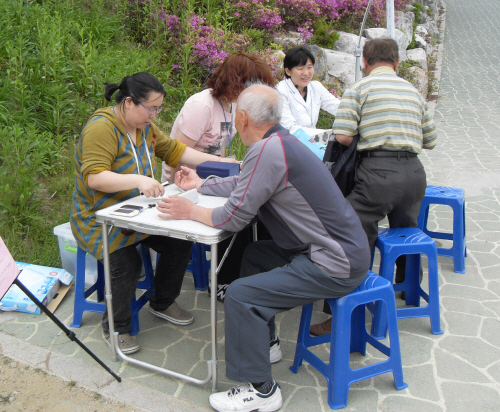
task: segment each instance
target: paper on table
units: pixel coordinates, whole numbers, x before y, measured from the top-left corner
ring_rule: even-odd
[[[1,237],[0,238],[0,299],[3,297],[17,277],[20,272],[13,258],[7,248]]]

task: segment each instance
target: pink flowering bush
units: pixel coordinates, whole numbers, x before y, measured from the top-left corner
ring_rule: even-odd
[[[238,1],[232,8],[232,12],[236,18],[237,25],[243,27],[248,27],[272,31],[278,30],[282,25],[283,21],[277,8],[270,6],[268,1],[256,0],[249,0],[245,1]]]
[[[313,35],[316,28],[319,34],[322,28],[326,23],[327,29],[358,31],[369,0],[241,0],[213,2],[211,10],[217,10],[217,17],[205,7],[205,3],[194,0],[179,0],[175,2],[166,2],[162,0],[129,0],[131,29],[136,39],[146,45],[155,44],[163,49],[172,74],[179,74],[181,81],[202,84],[227,56],[240,50],[257,54],[269,63],[277,80],[281,79],[281,58],[277,56],[275,49],[270,48],[273,33],[285,31],[298,31],[306,43]],[[366,27],[385,26],[386,9],[386,0],[373,0]],[[395,0],[395,9],[403,10],[408,0]],[[266,39],[254,44],[252,38]],[[260,35],[250,37],[251,31]],[[319,41],[316,35],[313,41]],[[207,25],[207,20],[213,23]]]

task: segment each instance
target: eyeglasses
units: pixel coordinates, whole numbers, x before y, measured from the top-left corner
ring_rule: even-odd
[[[149,111],[149,115],[155,115],[159,114],[162,110],[162,109],[161,105],[158,109],[152,109],[146,106],[140,102],[138,103]]]

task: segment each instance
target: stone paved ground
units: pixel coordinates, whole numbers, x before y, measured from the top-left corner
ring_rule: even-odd
[[[448,0],[441,84],[435,118],[439,131],[439,142],[436,149],[421,156],[426,168],[430,184],[465,188],[468,255],[465,274],[454,273],[451,258],[439,258],[442,327],[444,335],[431,335],[428,319],[399,320],[404,376],[409,388],[396,392],[391,375],[386,374],[352,385],[346,411],[500,411],[500,217],[500,159],[498,146],[500,142],[500,61],[499,31],[500,5],[499,0]],[[107,348],[100,339],[99,314],[85,313],[83,327],[75,331],[83,342],[124,378],[123,384],[116,383],[44,317],[4,312],[0,317],[0,343],[4,354],[50,371],[68,380],[74,380],[104,395],[114,396],[130,404],[152,411],[210,410],[207,401],[211,385],[199,387],[152,373],[121,362],[111,363]],[[201,378],[206,374],[205,360],[209,358],[209,302],[207,293],[194,291],[192,279],[187,275],[180,304],[195,314],[195,324],[180,328],[163,323],[145,311],[141,314],[141,350],[136,357]],[[326,380],[306,363],[295,376],[288,370],[293,356],[300,311],[294,310],[277,317],[284,359],[272,368],[274,377],[281,383],[284,397],[283,411],[328,411]],[[431,224],[444,230],[451,228],[451,216],[448,210],[436,207],[431,210]],[[219,373],[224,377],[223,305],[219,303]],[[71,323],[72,299],[70,294],[55,314],[67,324]],[[380,355],[370,351],[365,358],[358,354],[352,356],[353,365],[367,364]],[[328,347],[318,347],[318,356],[327,357]],[[317,304],[314,320],[325,319]],[[222,377],[219,387],[223,390],[232,385]]]

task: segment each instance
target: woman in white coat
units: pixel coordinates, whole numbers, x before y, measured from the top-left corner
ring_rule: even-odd
[[[296,131],[301,128],[308,134],[312,136],[323,132],[326,130],[316,129],[316,125],[318,120],[320,108],[334,115],[341,101],[332,95],[319,81],[313,81],[315,59],[312,53],[304,46],[299,46],[291,49],[286,53],[283,64],[286,79],[281,81],[276,87],[283,97],[283,109],[281,125],[289,130],[292,134]]]

